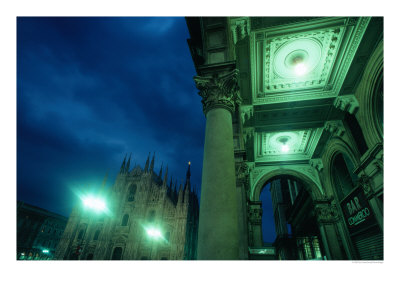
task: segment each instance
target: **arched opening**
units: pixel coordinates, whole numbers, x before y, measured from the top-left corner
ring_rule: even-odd
[[[113,252],[112,257],[111,259],[114,260],[121,260],[122,254],[122,247],[116,247]]]
[[[339,153],[335,156],[333,163],[332,175],[335,189],[336,189],[336,193],[339,200],[343,199],[344,197],[348,195],[351,190],[356,186],[357,182],[357,176],[353,172],[354,166],[350,159],[345,154]]]
[[[288,175],[275,175],[267,180],[261,190],[259,199],[262,206],[262,215],[261,228],[264,247],[274,247],[275,251],[275,259],[284,260],[321,260],[324,256],[324,251],[317,221],[314,212],[312,196],[309,187],[301,180],[294,176]]]
[[[132,184],[129,189],[128,194],[128,202],[133,202],[135,200],[135,196],[137,188],[137,185],[136,184]]]
[[[97,230],[94,235],[93,240],[98,240],[99,234],[100,234],[100,230]]]
[[[84,238],[87,227],[87,224],[82,224],[79,232],[77,238],[79,240]]]
[[[121,226],[127,226],[129,218],[129,215],[127,214],[126,213],[123,217],[121,224]]]

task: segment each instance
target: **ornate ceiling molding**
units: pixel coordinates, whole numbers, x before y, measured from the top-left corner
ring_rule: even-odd
[[[273,132],[256,132],[255,137],[256,157],[255,155],[256,162],[273,162],[286,161],[307,160],[311,159],[323,131],[323,128],[315,128],[311,129],[297,130]],[[285,145],[286,148],[282,147]]]
[[[253,125],[254,109],[252,105],[241,105],[240,108],[240,114],[243,126],[251,126]]]
[[[318,99],[337,97],[346,75],[369,22],[369,17],[354,18],[337,17],[333,18],[319,18],[309,22],[282,25],[253,31],[250,36],[253,104],[259,104]],[[304,74],[296,76],[295,68],[299,61],[305,64]]]
[[[235,44],[249,35],[250,29],[249,30],[250,25],[248,17],[243,17],[239,18],[230,18],[230,27],[232,32],[233,40],[234,44]]]

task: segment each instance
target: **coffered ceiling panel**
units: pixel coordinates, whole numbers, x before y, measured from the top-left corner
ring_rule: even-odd
[[[287,24],[252,30],[250,40],[253,104],[263,104],[337,97],[356,51],[368,24],[370,18],[351,18],[339,17],[337,18],[319,18],[303,23]]]
[[[310,159],[321,136],[323,129],[321,128],[312,128],[314,129],[309,129],[285,131],[265,132],[256,132],[256,151],[255,160],[258,162],[270,162],[291,161],[306,160]]]

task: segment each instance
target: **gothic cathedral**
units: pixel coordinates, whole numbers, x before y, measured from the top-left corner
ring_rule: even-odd
[[[96,212],[92,209],[85,209],[82,204],[75,206],[70,216],[65,230],[56,251],[55,258],[60,260],[64,259],[71,260],[189,260],[196,259],[198,218],[199,214],[198,199],[190,183],[190,162],[188,167],[185,184],[177,189],[176,183],[172,186],[172,180],[167,185],[168,173],[168,166],[163,177],[162,175],[162,166],[158,175],[154,171],[154,155],[149,165],[149,156],[143,169],[137,165],[130,171],[130,157],[127,162],[125,157],[115,183],[110,190],[105,189],[105,181],[102,189],[97,196],[106,199],[106,208]]]

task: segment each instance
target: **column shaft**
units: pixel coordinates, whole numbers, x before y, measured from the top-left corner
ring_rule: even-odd
[[[206,117],[206,127],[204,151],[201,194],[199,222],[198,247],[198,259],[229,259],[231,260],[239,258],[239,246],[237,205],[235,189],[236,185],[233,142],[232,117],[230,111],[224,108],[215,108],[208,111]]]

